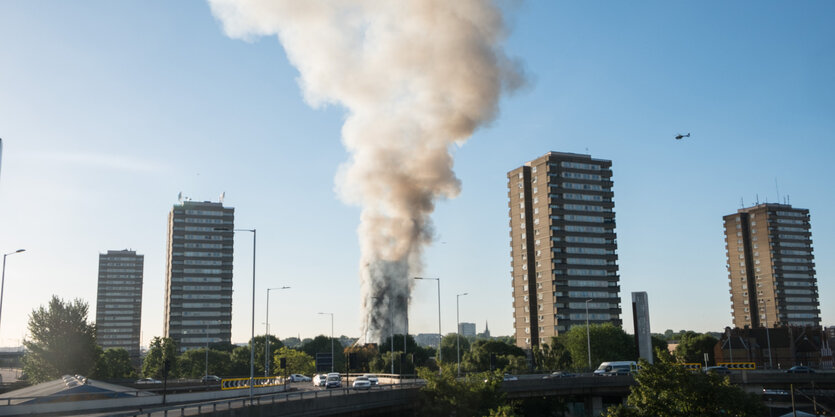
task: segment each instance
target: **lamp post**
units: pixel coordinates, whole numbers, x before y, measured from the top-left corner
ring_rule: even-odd
[[[434,280],[437,282],[438,300],[438,327],[439,331],[438,354],[439,374],[441,373],[440,368],[440,364],[442,360],[441,347],[442,334],[441,331],[441,309],[440,286],[440,279],[438,278],[414,277],[414,279],[419,280]]]
[[[764,319],[766,331],[767,338],[767,342],[769,354],[769,366],[772,370],[773,368],[772,351],[770,339],[769,329],[767,319],[767,304],[769,300],[765,300],[763,301],[764,307],[764,313],[765,311]]]
[[[267,377],[269,376],[269,342],[270,344],[269,335],[269,295],[271,290],[278,290],[289,289],[289,286],[285,286],[281,287],[267,288],[266,307],[266,324],[265,347],[265,367],[264,376]]]
[[[252,297],[251,320],[250,359],[250,371],[249,390],[250,402],[253,398],[254,372],[254,344],[255,322],[255,302],[256,254],[256,235],[257,237],[256,229],[233,229],[222,227],[217,227],[213,230],[222,231],[242,231],[251,232],[253,237],[252,286]]]
[[[591,355],[590,344],[590,331],[589,322],[588,303],[594,300],[590,299],[589,299],[585,301],[586,323],[587,337],[588,359],[588,365],[591,370],[592,367]]]
[[[3,256],[2,272],[0,275],[2,275],[2,278],[0,278],[0,317],[2,313],[2,306],[3,296],[5,277],[5,272],[6,258],[7,256],[23,252],[26,250],[24,249],[19,249],[9,253],[5,253]]]
[[[331,317],[331,368],[331,372],[335,371],[334,370],[334,364],[335,360],[334,353],[333,322],[334,313],[333,313],[320,312],[316,314],[325,315],[330,315]]]
[[[206,380],[208,383],[208,371],[209,349],[209,325],[212,323],[207,321],[206,326],[205,334],[206,342],[205,367],[205,372]]]
[[[460,378],[460,329],[459,306],[459,300],[460,296],[465,296],[469,293],[462,293],[460,294],[456,294],[456,321],[457,323],[456,328],[457,350],[457,374]]]

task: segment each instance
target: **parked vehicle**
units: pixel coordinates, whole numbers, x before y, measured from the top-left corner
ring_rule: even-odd
[[[595,376],[603,376],[626,375],[630,373],[633,369],[637,369],[637,363],[634,361],[614,361],[612,362],[603,362],[594,373]]]
[[[372,386],[378,384],[378,377],[374,374],[364,374],[363,377],[365,377],[368,379]]]
[[[359,376],[353,381],[352,386],[355,389],[361,389],[366,390],[370,389],[372,384],[368,378],[364,376]]]
[[[314,376],[313,381],[313,385],[316,386],[320,387],[324,387],[326,386],[327,376],[326,374],[318,374]]]
[[[807,366],[794,366],[792,367],[785,372],[789,373],[815,373],[815,371],[811,368]]]
[[[160,384],[163,382],[152,378],[143,378],[136,381],[134,382],[137,384]]]
[[[327,376],[325,388],[338,388],[342,386],[341,380],[341,376],[338,374],[328,374]]]
[[[288,376],[288,380],[292,382],[309,382],[313,379],[304,375],[298,374],[292,374]]]
[[[203,383],[214,382],[221,382],[221,378],[215,375],[206,375],[201,378],[201,382]]]

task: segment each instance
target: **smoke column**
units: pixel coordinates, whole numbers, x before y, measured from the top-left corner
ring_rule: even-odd
[[[336,103],[348,109],[341,137],[352,158],[340,167],[335,181],[343,201],[363,207],[358,232],[361,249],[360,272],[364,318],[362,334],[370,342],[378,342],[392,333],[403,334],[408,327],[406,314],[413,278],[420,273],[422,248],[434,238],[430,216],[438,199],[456,197],[461,185],[454,173],[451,146],[463,144],[476,129],[496,117],[500,93],[517,88],[523,82],[519,66],[506,57],[501,47],[506,34],[500,10],[489,0],[209,0],[210,8],[228,36],[246,40],[265,35],[277,35],[290,60],[300,73],[298,80],[306,102],[314,107]]]

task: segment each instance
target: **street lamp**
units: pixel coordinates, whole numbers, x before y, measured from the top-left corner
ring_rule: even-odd
[[[590,331],[589,322],[588,303],[594,300],[590,299],[589,299],[585,301],[586,323],[587,336],[588,358],[588,365],[591,370],[592,367],[591,355],[590,344]]]
[[[25,249],[19,249],[13,252],[3,254],[2,274],[2,278],[0,278],[0,316],[2,313],[2,306],[4,286],[5,277],[5,273],[6,257],[9,255],[17,254],[25,251]]]
[[[331,317],[331,368],[331,372],[334,372],[334,361],[335,363],[334,350],[333,323],[334,313],[333,313],[320,312],[316,314],[325,315],[330,315]]]
[[[266,324],[265,347],[265,377],[269,377],[269,342],[270,344],[269,335],[269,294],[271,290],[278,290],[289,289],[289,286],[285,286],[281,287],[267,288],[266,311]]]
[[[459,306],[459,300],[460,296],[465,296],[469,293],[462,293],[460,294],[456,294],[456,320],[457,324],[456,328],[457,350],[457,374],[460,378],[460,329]]]
[[[770,339],[769,329],[767,319],[767,304],[769,300],[763,300],[764,310],[764,318],[767,338],[767,342],[769,354],[769,366],[772,370],[773,368],[772,351]]]
[[[250,371],[249,390],[250,402],[253,398],[254,372],[254,344],[255,322],[255,297],[256,257],[256,235],[257,237],[256,229],[233,229],[222,227],[215,227],[214,230],[219,231],[242,231],[251,232],[253,235],[253,254],[252,277],[252,300],[251,319],[250,360]]]
[[[440,373],[440,364],[442,360],[441,349],[441,342],[442,338],[441,327],[441,308],[440,285],[440,279],[436,278],[414,277],[414,279],[419,280],[434,280],[437,282],[438,298],[438,324],[439,334],[438,351],[438,355],[439,375]]]

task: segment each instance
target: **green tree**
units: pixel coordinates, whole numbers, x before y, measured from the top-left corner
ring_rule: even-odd
[[[100,353],[94,372],[93,377],[101,379],[121,379],[134,378],[137,374],[131,362],[129,352],[123,348],[116,348],[114,349],[107,349]]]
[[[154,378],[158,379],[163,378],[163,369],[165,361],[168,361],[170,366],[168,377],[177,377],[177,350],[176,342],[170,338],[166,338],[154,337],[142,365],[142,373],[144,377]]]
[[[457,362],[457,333],[450,333],[443,337],[441,341],[440,347],[443,363],[449,364]],[[460,350],[462,359],[466,351],[469,351],[470,345],[469,341],[464,337],[460,337]]]
[[[462,368],[469,372],[480,372],[496,370],[505,370],[510,363],[509,358],[515,356],[525,358],[525,352],[521,348],[498,341],[481,339],[474,342],[466,353],[462,356]],[[494,360],[493,367],[491,370],[491,355],[494,355]]]
[[[456,378],[452,367],[444,367],[440,375],[423,367],[418,370],[419,377],[427,382],[421,389],[416,405],[415,415],[450,416],[514,416],[512,409],[506,401],[503,393],[498,389],[502,379],[500,374],[496,373],[492,374],[488,373],[471,374],[463,378]]]
[[[24,341],[26,352],[23,358],[23,369],[34,384],[59,378],[66,374],[92,375],[101,349],[96,345],[95,326],[87,322],[88,304],[78,299],[68,303],[53,295],[47,307],[40,306],[29,315],[28,329],[32,339]]]
[[[658,354],[665,355],[669,355],[668,344],[666,340],[663,337],[652,334],[651,337],[651,343],[653,354],[654,362],[661,360]]]
[[[304,352],[286,347],[283,347],[274,354],[274,361],[277,374],[291,374],[295,373],[305,375],[312,375],[315,371],[314,358]],[[287,369],[283,373],[279,367],[282,358],[286,360]]]
[[[714,360],[713,356],[714,348],[718,340],[710,334],[700,334],[692,331],[688,331],[681,335],[678,345],[675,350],[675,356],[680,362],[691,363],[703,363],[704,359],[704,354],[708,352],[710,359],[709,364],[712,364]]]
[[[593,368],[605,361],[623,361],[636,359],[634,340],[632,336],[628,335],[620,328],[609,323],[591,324],[589,328],[591,347],[591,362]],[[572,327],[569,331],[560,336],[559,341],[568,349],[574,369],[588,369],[588,354],[586,326],[581,325]]]
[[[357,345],[346,347],[344,351],[345,355],[353,353],[357,355],[357,367],[351,370],[353,372],[367,372],[371,371],[370,366],[371,362],[380,355],[375,344],[368,344],[370,345],[361,346]]]
[[[302,344],[301,350],[315,359],[317,353],[331,353],[331,338],[323,335],[320,335],[311,340],[306,340],[306,342]],[[345,370],[345,359],[343,353],[343,348],[338,339],[333,338],[334,370]]]
[[[532,353],[537,368],[541,371],[551,371],[568,369],[572,366],[572,362],[570,353],[560,341],[558,337],[551,336],[550,343],[544,343],[540,346],[533,346]]]
[[[251,356],[250,347],[248,346],[237,346],[230,354],[230,376],[237,377],[249,377],[250,373],[250,362]]]
[[[281,340],[284,346],[295,349],[300,348],[302,345],[302,340],[297,337],[289,337]]]
[[[191,349],[184,352],[177,358],[178,376],[186,378],[199,378],[206,374],[206,348]],[[230,360],[231,353],[219,350],[209,349],[208,354],[208,375],[229,376]]]
[[[404,367],[406,373],[414,373],[415,367],[422,367],[429,366],[436,367],[435,363],[431,364],[427,363],[434,352],[434,349],[427,349],[419,346],[411,335],[407,335],[406,340],[406,347],[407,345]],[[386,337],[380,344],[378,348],[381,356],[389,355],[391,348],[391,337]],[[394,348],[395,352],[403,352],[404,340],[403,334],[394,336]],[[396,369],[399,369],[399,359],[396,359]]]
[[[641,361],[641,371],[633,375],[637,385],[632,387],[631,392],[627,400],[627,407],[621,406],[613,407],[608,410],[607,417],[687,417],[691,416],[716,417],[751,417],[763,415],[764,407],[756,395],[747,393],[740,388],[731,384],[727,378],[711,373],[692,372],[676,364],[664,360],[651,366],[645,361]]]

